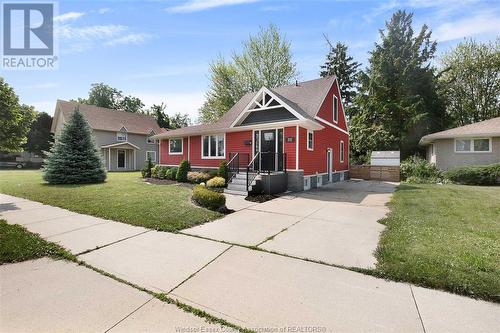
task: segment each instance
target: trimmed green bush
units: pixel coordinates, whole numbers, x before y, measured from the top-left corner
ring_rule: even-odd
[[[218,176],[218,169],[210,169],[209,170],[205,170],[203,171],[207,173],[211,176],[209,177],[212,178]]]
[[[165,179],[172,180],[176,180],[176,177],[178,169],[177,167],[172,167],[167,170],[165,174]]]
[[[176,178],[177,181],[182,182],[186,182],[187,180],[187,175],[190,170],[191,170],[190,163],[186,160],[181,161],[181,162],[177,171]]]
[[[193,189],[192,197],[195,202],[204,207],[213,210],[218,210],[224,207],[226,200],[225,196],[221,193],[214,192],[201,185],[196,185]]]
[[[192,183],[196,183],[198,184],[204,182],[205,182],[211,178],[209,174],[205,172],[194,172],[190,171],[192,172],[188,172],[187,177],[188,181]]]
[[[227,163],[225,160],[220,162],[218,172],[218,176],[223,178],[227,180],[228,178],[228,172]]]
[[[413,179],[431,180],[439,178],[441,176],[439,171],[436,166],[417,156],[412,156],[401,163],[400,170],[401,180],[405,180],[410,177]]]
[[[151,178],[152,173],[152,169],[154,166],[150,157],[149,155],[146,162],[146,164],[142,170],[141,171],[142,177],[145,178]]]
[[[102,158],[93,138],[91,128],[81,112],[76,108],[69,118],[67,123],[63,128],[58,139],[44,161],[43,171],[43,179],[51,184],[101,183],[105,181],[107,175]]]
[[[458,167],[444,172],[444,177],[455,183],[467,185],[495,185],[500,178],[500,164],[491,164],[493,165],[480,166]]]
[[[226,182],[224,178],[220,177],[215,177],[207,181],[207,187],[216,188],[220,188],[225,186]]]
[[[160,167],[159,165],[155,165],[152,169],[151,167],[151,177],[155,178],[159,178],[159,173]]]
[[[158,178],[163,179],[167,178],[166,177],[166,175],[167,171],[171,168],[165,166],[161,166],[159,169],[158,174]]]

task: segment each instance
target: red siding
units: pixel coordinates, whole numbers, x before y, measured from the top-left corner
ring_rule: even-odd
[[[174,165],[178,165],[182,160],[187,159],[188,143],[188,142],[187,138],[184,138],[183,143],[183,154],[181,155],[170,155],[169,152],[169,140],[161,140],[160,147],[160,164]]]
[[[284,151],[287,155],[287,168],[290,169],[297,169],[296,162],[296,145],[297,141],[296,134],[296,128],[295,126],[293,127],[285,127],[284,132]],[[294,137],[293,142],[287,142],[287,137]]]
[[[304,169],[304,175],[312,175],[318,173],[327,173],[327,148],[333,148],[333,165],[334,171],[348,170],[349,166],[348,164],[349,136],[341,131],[326,124],[320,122],[325,127],[324,130],[314,131],[314,151],[307,150],[307,130],[301,127],[299,131],[299,169]],[[339,103],[339,112],[338,123],[336,125],[344,130],[347,130],[342,104],[340,101],[340,97],[337,82],[335,82],[327,95],[318,113],[318,116],[333,124],[333,94],[337,96]],[[340,141],[344,141],[344,162],[340,162]]]

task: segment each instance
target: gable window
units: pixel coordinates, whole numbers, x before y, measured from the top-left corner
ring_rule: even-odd
[[[181,138],[172,138],[174,139],[169,139],[169,154],[172,155],[181,155],[183,152],[183,139]]]
[[[492,151],[491,146],[491,138],[475,138],[471,139],[455,139],[455,153],[473,153],[490,152]]]
[[[127,141],[127,133],[125,132],[117,132],[117,141]]]
[[[340,162],[344,162],[345,149],[344,148],[344,141],[340,141]]]
[[[307,150],[311,150],[311,152],[314,148],[314,135],[313,131],[308,130],[307,133]]]
[[[147,151],[146,154],[146,161],[150,157],[152,162],[156,162],[156,151]]]
[[[338,100],[337,96],[334,95],[333,98],[333,121],[334,123],[338,123]]]
[[[225,158],[225,134],[220,134],[218,135],[210,135],[202,136],[202,158],[210,159],[211,158]]]

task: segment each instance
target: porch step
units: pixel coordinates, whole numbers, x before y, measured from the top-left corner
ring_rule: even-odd
[[[246,177],[244,178],[236,178],[236,177],[232,179],[230,183],[231,184],[246,185]]]
[[[244,191],[240,191],[234,190],[226,189],[225,188],[224,193],[236,195],[247,196],[248,194],[248,192]]]
[[[235,191],[246,192],[247,190],[246,183],[242,184],[239,184],[232,182],[228,184],[227,189]]]

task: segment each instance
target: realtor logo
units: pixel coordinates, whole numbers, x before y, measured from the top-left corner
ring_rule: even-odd
[[[2,17],[3,21],[2,44],[3,49],[2,68],[5,69],[26,70],[41,69],[54,69],[57,61],[57,57],[54,51],[54,3],[2,3]]]

